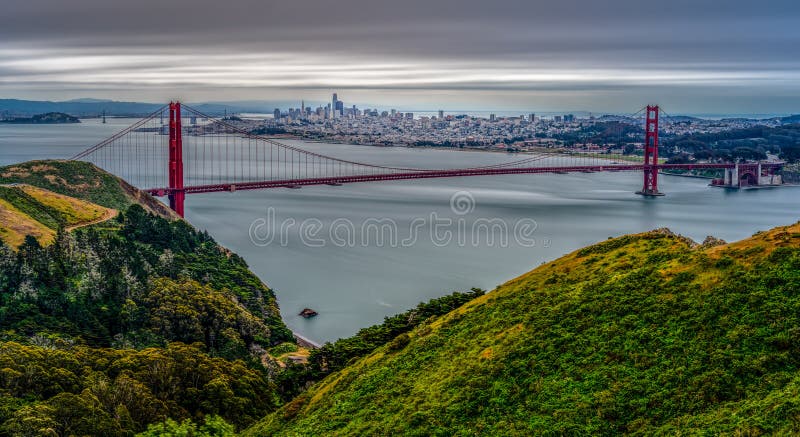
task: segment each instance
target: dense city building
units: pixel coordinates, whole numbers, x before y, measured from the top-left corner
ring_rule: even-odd
[[[270,132],[280,132],[301,138],[369,145],[390,145],[435,146],[522,151],[543,148],[568,148],[578,152],[605,153],[634,153],[641,148],[642,119],[624,115],[580,116],[570,113],[538,116],[534,113],[516,116],[499,116],[493,113],[485,117],[463,114],[445,115],[443,110],[419,114],[391,109],[387,111],[376,108],[359,109],[356,105],[346,106],[335,92],[330,102],[313,110],[302,100],[299,109],[290,108],[284,114],[276,107],[272,119],[241,121],[253,129],[261,128]],[[663,119],[660,129],[666,137],[696,134],[715,134],[733,129],[743,129],[758,126],[778,126],[779,121],[740,119],[713,120],[690,117],[672,117]]]

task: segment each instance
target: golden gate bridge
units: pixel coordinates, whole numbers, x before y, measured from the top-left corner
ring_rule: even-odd
[[[724,169],[725,179],[714,180],[713,184],[727,186],[756,185],[782,167],[782,163],[716,163],[668,164],[659,162],[659,106],[645,107],[644,162],[626,162],[599,155],[567,155],[551,152],[538,152],[512,162],[465,168],[445,168],[433,169],[400,167],[353,161],[310,151],[250,132],[227,119],[213,118],[179,102],[171,102],[123,130],[71,158],[90,162],[154,196],[168,196],[171,209],[184,216],[185,195],[189,194],[287,187],[292,188],[314,185],[339,185],[348,183],[433,178],[518,174],[639,171],[643,173],[643,186],[636,194],[648,196],[661,196],[658,186],[659,170]],[[192,123],[184,124],[184,115],[188,115]],[[168,124],[162,121],[168,115]]]

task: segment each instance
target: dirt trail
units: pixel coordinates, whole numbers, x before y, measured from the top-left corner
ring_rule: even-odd
[[[106,221],[116,217],[118,214],[118,210],[108,208],[105,212],[103,216],[97,219],[87,222],[65,227],[65,231],[70,232],[76,229],[83,227],[92,225]]]

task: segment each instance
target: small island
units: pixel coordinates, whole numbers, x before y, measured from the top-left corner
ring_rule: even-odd
[[[80,119],[65,113],[57,112],[49,112],[51,113],[40,114],[29,117],[16,117],[3,120],[0,120],[0,123],[13,124],[67,124],[80,123]]]
[[[298,314],[301,316],[305,318],[311,318],[317,316],[318,314],[319,313],[314,310],[309,308],[305,308]]]

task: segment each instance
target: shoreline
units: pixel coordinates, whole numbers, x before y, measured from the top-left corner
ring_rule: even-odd
[[[735,189],[741,189],[745,190],[754,189],[779,188],[780,187],[795,187],[800,186],[800,184],[796,183],[783,183],[779,185],[755,185],[743,187],[733,187],[721,186],[709,184],[710,187],[724,188]],[[684,177],[699,179],[712,180],[716,178],[706,176],[698,175],[676,173],[670,172],[660,171],[660,174],[665,175]]]
[[[322,345],[292,330],[292,333],[299,346],[309,349],[319,349]]]
[[[682,173],[676,173],[663,170],[659,172],[664,175],[687,177],[701,179],[705,179],[712,180],[715,178],[707,176],[697,175]]]
[[[545,147],[539,147],[534,150],[523,150],[509,151],[505,149],[490,148],[458,147],[423,145],[418,146],[406,143],[388,144],[347,142],[339,140],[309,139],[299,136],[286,134],[285,136],[265,136],[265,138],[278,141],[281,140],[287,140],[302,141],[307,143],[324,144],[346,145],[367,147],[390,148],[426,149],[439,151],[481,153],[499,153],[511,155],[531,155],[544,152],[558,154],[563,156],[580,158],[585,157],[580,152],[574,153],[558,153],[558,151],[563,151],[566,149],[559,149],[553,151]],[[626,155],[612,154],[605,156],[600,154],[589,156],[604,159],[638,163],[642,161],[641,159],[635,159],[638,155]]]

